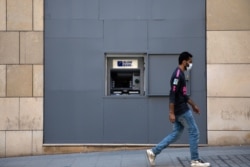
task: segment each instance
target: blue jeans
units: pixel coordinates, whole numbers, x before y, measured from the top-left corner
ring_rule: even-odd
[[[187,127],[188,129],[189,139],[191,158],[191,160],[198,160],[199,158],[198,148],[199,136],[199,130],[193,117],[191,109],[183,114],[178,116],[176,116],[176,120],[173,125],[173,131],[167,136],[158,144],[152,150],[155,155],[157,155],[170,144],[176,141],[181,135],[184,129],[184,127]]]

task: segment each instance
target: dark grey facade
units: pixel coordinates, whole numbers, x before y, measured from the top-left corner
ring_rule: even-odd
[[[200,116],[194,115],[200,128],[200,143],[207,143],[206,70],[206,42],[205,7],[206,1],[202,0],[45,0],[45,73],[44,116],[44,143],[48,144],[52,143],[67,144],[75,143],[90,144],[153,144],[158,142],[171,131],[172,126],[168,119],[168,97],[170,76],[177,64],[178,54],[184,51],[188,51],[194,55],[193,61],[194,67],[189,75],[188,86],[191,97],[199,106],[202,112]],[[145,62],[143,75],[144,79],[143,94],[130,96],[128,95],[114,96],[107,94],[109,81],[107,81],[107,58],[108,54],[122,55],[142,55]],[[189,143],[186,131],[177,143]]]

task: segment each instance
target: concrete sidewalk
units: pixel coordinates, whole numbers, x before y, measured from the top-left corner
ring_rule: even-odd
[[[0,158],[0,167],[148,167],[150,166],[146,157],[145,150],[125,150],[123,151],[104,152],[86,153],[69,154],[53,155],[31,156],[25,157]],[[225,147],[200,147],[200,158],[211,163],[212,167],[250,167],[250,146],[229,146]],[[189,148],[170,148],[165,149],[157,158],[155,167],[190,167],[190,159]]]

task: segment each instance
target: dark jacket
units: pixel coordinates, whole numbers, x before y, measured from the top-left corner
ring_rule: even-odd
[[[189,98],[187,95],[187,91],[185,75],[183,71],[182,71],[178,66],[174,72],[173,73],[170,82],[170,86],[171,86],[169,102],[174,104],[174,109],[175,115],[180,115],[184,113],[189,110],[189,108],[187,102]]]

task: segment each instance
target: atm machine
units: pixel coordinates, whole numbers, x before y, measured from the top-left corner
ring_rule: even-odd
[[[144,95],[144,58],[142,57],[108,57],[107,62],[107,95],[113,96],[122,95]]]

